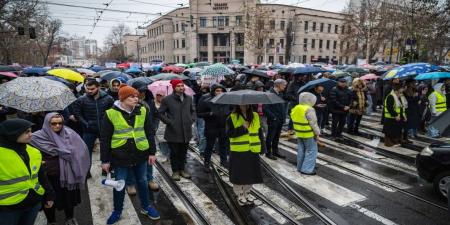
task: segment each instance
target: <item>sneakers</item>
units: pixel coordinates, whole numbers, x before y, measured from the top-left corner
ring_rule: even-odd
[[[183,169],[181,172],[180,170],[180,174],[183,178],[187,179],[191,179],[191,175],[185,171]]]
[[[158,191],[159,189],[159,185],[154,181],[152,180],[148,182],[148,187],[149,187],[151,191]]]
[[[126,189],[128,194],[131,195],[136,195],[136,189],[134,185],[132,186],[127,186]]]
[[[249,203],[245,197],[241,196],[239,196],[238,199],[238,204],[241,206],[249,205]]]
[[[180,181],[180,173],[178,172],[173,172],[172,177],[173,180],[176,181]]]
[[[71,219],[66,220],[65,225],[78,225],[78,224],[75,218],[71,218]]]
[[[121,211],[113,211],[110,217],[108,218],[107,223],[109,225],[113,224],[120,220],[121,215]]]
[[[140,213],[147,216],[151,219],[153,220],[157,220],[160,219],[160,215],[158,211],[153,207],[151,206],[149,206],[145,209],[141,209]]]

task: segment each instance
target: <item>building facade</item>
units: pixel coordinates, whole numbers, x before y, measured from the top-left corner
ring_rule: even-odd
[[[317,62],[336,63],[340,60],[339,49],[339,37],[345,14],[303,8],[289,5],[271,4],[261,4],[255,0],[224,1],[196,0],[191,0],[189,7],[179,8],[168,13],[155,20],[147,27],[145,36],[139,38],[139,48],[140,62],[149,62],[155,59],[161,59],[168,63],[184,63],[200,61],[219,62],[228,63],[235,59],[245,64],[260,63],[282,63],[293,62],[310,63]],[[259,31],[256,27],[262,27]]]
[[[127,34],[123,37],[124,47],[124,52],[125,56],[128,56],[135,61],[140,61],[140,54],[139,50],[141,45],[140,44],[141,41],[145,41],[140,39],[144,36],[143,35],[139,35]],[[146,43],[143,43],[144,47],[146,47],[145,44]],[[142,52],[144,50],[143,48]]]

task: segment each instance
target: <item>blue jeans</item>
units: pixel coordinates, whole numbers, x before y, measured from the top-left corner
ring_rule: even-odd
[[[197,134],[198,140],[198,145],[200,152],[204,153],[206,146],[206,139],[204,135],[205,126],[205,122],[204,119],[200,118],[197,118],[196,123]]]
[[[98,135],[94,133],[89,133],[85,131],[84,130],[82,138],[85,143],[87,146],[89,151],[90,159],[92,159],[92,154],[96,139],[98,138]]]
[[[130,168],[130,170],[126,180],[126,185],[129,186],[134,186],[136,183],[136,179],[134,174]],[[146,176],[147,182],[153,180],[153,167],[152,165],[148,165],[148,163],[147,162],[147,167]]]
[[[170,149],[167,142],[160,142],[159,144],[158,142],[159,149],[162,155],[164,155],[166,157],[170,157]]]
[[[34,225],[35,221],[36,218],[41,207],[41,203],[36,204],[36,205],[26,209],[20,210],[4,210],[0,211],[0,225]]]
[[[311,173],[313,172],[315,167],[318,150],[317,144],[315,138],[299,138],[298,141],[297,165],[297,170],[300,172],[307,173]]]
[[[148,162],[146,161],[142,163],[132,167],[114,167],[115,173],[115,180],[127,180],[128,175],[133,174],[137,179],[137,188],[140,201],[142,209],[146,209],[150,205],[149,196],[148,186],[146,176],[147,170],[147,166]],[[114,188],[113,193],[114,211],[123,211],[123,205],[125,194],[125,188],[121,191],[116,191]]]

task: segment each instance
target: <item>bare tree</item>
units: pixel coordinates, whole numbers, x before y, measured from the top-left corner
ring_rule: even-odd
[[[257,55],[262,55],[265,53],[267,41],[273,35],[273,30],[269,30],[269,19],[271,14],[270,10],[261,6],[255,5],[257,6],[246,6],[244,10],[245,10],[246,15],[244,39],[245,44]]]
[[[106,53],[109,57],[111,59],[122,61],[126,59],[125,53],[124,50],[124,42],[123,38],[126,34],[130,33],[130,28],[124,24],[123,23],[121,24],[117,24],[119,25],[113,27],[108,35],[105,40]]]
[[[47,65],[47,63],[49,56],[50,52],[52,49],[55,43],[55,41],[58,37],[62,24],[61,20],[57,19],[56,20],[46,19],[39,24],[39,29],[36,41],[36,45],[37,45],[43,61],[42,62],[43,65]]]

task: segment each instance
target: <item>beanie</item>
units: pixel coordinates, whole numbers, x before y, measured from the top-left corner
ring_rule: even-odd
[[[175,88],[178,84],[183,83],[183,81],[179,79],[173,79],[175,80],[171,80],[170,83],[171,84],[173,89],[175,89]]]
[[[119,88],[118,94],[120,102],[121,101],[122,101],[130,96],[136,95],[140,94],[139,93],[136,89],[125,84],[121,84]]]

